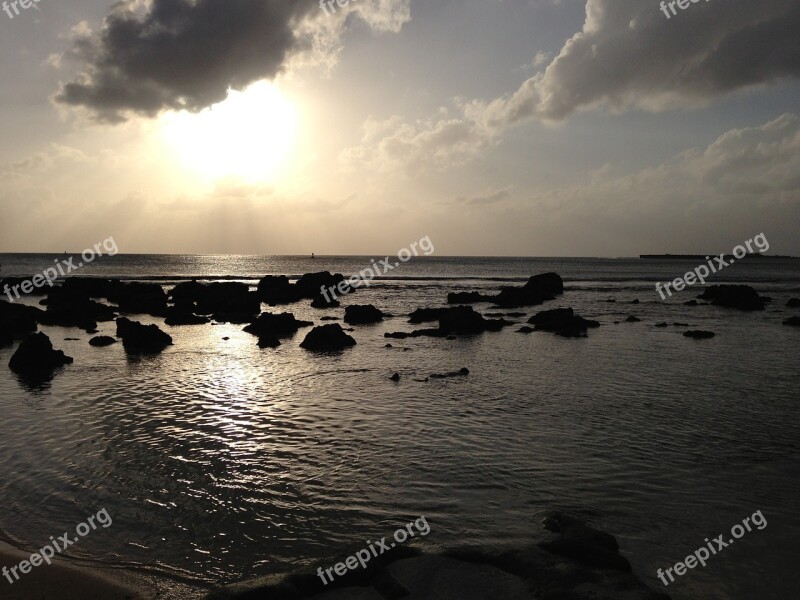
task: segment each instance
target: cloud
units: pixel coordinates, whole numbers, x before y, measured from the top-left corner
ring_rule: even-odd
[[[340,163],[348,170],[367,168],[376,171],[404,170],[410,175],[430,169],[443,169],[468,162],[490,144],[492,136],[477,123],[460,118],[446,118],[436,121],[419,121],[413,124],[403,122],[399,115],[383,120],[370,118],[364,123],[361,144],[345,150],[340,156]]]
[[[485,206],[486,205],[495,205],[504,202],[510,198],[513,187],[509,186],[498,190],[488,190],[476,196],[468,197],[457,197],[455,201],[461,204]]]
[[[536,215],[543,236],[570,231],[572,239],[579,239],[599,253],[637,254],[644,251],[669,252],[678,247],[697,252],[731,250],[726,245],[739,242],[764,230],[769,239],[783,242],[784,247],[796,245],[796,223],[800,221],[800,118],[793,114],[785,114],[770,122],[756,127],[729,130],[707,147],[688,150],[659,165],[626,175],[615,175],[609,167],[598,171],[590,184],[535,194],[516,208]],[[569,254],[567,247],[559,251]]]
[[[487,104],[484,119],[499,126],[530,118],[555,121],[566,119],[577,111],[604,106],[616,111],[637,108],[653,111],[701,105],[727,93],[788,78],[800,78],[800,47],[795,41],[800,22],[800,5],[794,0],[772,0],[768,3],[754,3],[748,0],[728,0],[696,3],[668,20],[655,2],[644,3],[639,0],[587,0],[584,28],[566,42],[557,56],[544,72],[529,79],[513,94]]]
[[[63,105],[88,108],[99,120],[115,122],[125,120],[130,113],[152,117],[168,109],[197,111],[225,99],[228,88],[240,90],[257,80],[274,78],[294,60],[302,57],[332,60],[349,15],[357,15],[376,31],[397,31],[410,18],[409,0],[362,0],[329,16],[325,15],[316,0],[123,0],[111,8],[99,31],[92,31],[85,23],[75,27],[72,32],[73,44],[65,57],[78,61],[82,68],[72,81],[64,83],[54,99]],[[65,61],[52,58],[50,64],[59,65]]]
[[[698,2],[668,20],[655,3],[638,0],[587,0],[585,21],[582,30],[571,37],[544,71],[536,72],[511,93],[486,101],[458,102],[458,113],[445,119],[408,124],[397,118],[385,123],[384,136],[362,140],[362,147],[348,150],[348,156],[374,156],[385,168],[400,166],[413,169],[421,160],[430,158],[441,167],[461,163],[498,138],[507,128],[530,121],[560,122],[580,111],[605,109],[617,112],[634,109],[656,112],[670,109],[699,107],[732,92],[775,83],[782,80],[800,78],[800,46],[797,42],[797,32],[800,28],[800,4],[795,0],[771,0],[767,3],[738,0]],[[538,68],[547,61],[546,54],[539,52],[531,63]],[[443,132],[461,132],[461,136],[447,135]]]

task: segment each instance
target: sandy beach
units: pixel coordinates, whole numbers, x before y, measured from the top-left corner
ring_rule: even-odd
[[[11,584],[6,577],[0,578],[0,596],[7,600],[83,600],[92,599],[115,600],[149,600],[159,598],[171,598],[186,600],[202,597],[205,592],[173,581],[144,574],[69,561],[56,558],[51,565],[43,565],[34,569],[26,575],[20,574],[20,579]],[[4,542],[0,542],[0,567],[12,568],[31,555]]]

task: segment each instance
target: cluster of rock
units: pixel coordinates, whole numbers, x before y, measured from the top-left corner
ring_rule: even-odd
[[[487,319],[469,306],[458,306],[454,307],[416,309],[410,316],[409,323],[416,324],[434,321],[438,321],[438,328],[432,328],[415,330],[409,333],[405,332],[393,332],[385,333],[384,337],[400,339],[419,337],[448,337],[462,335],[472,335],[490,331],[499,331],[512,323],[503,319]]]
[[[206,600],[243,600],[247,598],[278,598],[286,600],[383,600],[387,599],[420,600],[433,598],[445,600],[475,600],[489,598],[508,600],[552,600],[600,598],[607,600],[669,600],[669,596],[649,588],[632,574],[630,563],[619,552],[619,545],[614,536],[590,527],[578,519],[556,513],[545,519],[545,527],[553,532],[552,538],[524,548],[493,552],[469,548],[433,553],[408,545],[400,545],[370,560],[365,568],[349,571],[325,585],[318,575],[317,569],[329,567],[338,561],[334,557],[290,573],[278,574],[226,586],[211,593]]]
[[[272,306],[291,304],[306,299],[313,299],[312,306],[316,308],[332,308],[339,305],[334,296],[350,293],[352,289],[341,273],[333,274],[326,271],[314,273],[304,274],[293,285],[286,276],[266,276],[259,281],[257,288],[257,293],[261,301]],[[333,290],[326,297],[322,293],[323,288]]]
[[[551,332],[563,337],[586,337],[588,328],[597,328],[601,324],[597,321],[585,319],[575,314],[572,308],[559,308],[540,312],[530,318],[527,323],[534,325],[534,330]]]
[[[116,321],[116,333],[127,353],[159,353],[172,344],[172,337],[155,325],[145,325],[116,314],[144,314],[164,319],[167,326],[208,324],[212,321],[247,324],[244,330],[255,335],[261,348],[275,348],[302,328],[313,327],[299,346],[312,351],[341,350],[356,345],[356,341],[336,323],[314,327],[312,322],[298,320],[290,313],[261,313],[261,304],[280,305],[311,299],[315,308],[331,308],[339,304],[335,296],[354,292],[343,275],[324,272],[303,274],[294,284],[285,276],[266,276],[260,280],[255,291],[243,282],[202,283],[195,280],[179,283],[168,294],[158,283],[124,282],[113,279],[69,277],[58,287],[37,289],[37,294],[47,296],[38,303],[45,309],[0,300],[0,348],[22,340],[28,341],[15,362],[17,366],[38,361],[44,373],[69,362],[61,357],[44,334],[30,337],[42,325],[80,328],[95,334],[98,323]],[[553,272],[531,277],[523,286],[504,286],[496,295],[473,292],[456,292],[448,295],[448,306],[439,308],[419,308],[409,315],[410,324],[437,323],[435,327],[383,334],[388,338],[402,339],[420,337],[449,338],[499,331],[513,323],[502,317],[523,317],[525,313],[515,312],[481,314],[468,304],[490,302],[498,307],[511,308],[538,305],[563,293],[564,288],[562,278]],[[569,338],[586,337],[588,330],[601,324],[575,314],[572,307],[541,311],[528,319],[527,325],[516,330],[522,333],[545,331]],[[747,285],[711,285],[699,297],[715,305],[749,311],[764,310],[764,303],[771,301]],[[345,308],[344,321],[351,326],[379,323],[390,316],[372,305],[352,305]],[[116,343],[116,338],[100,336],[90,339],[91,346],[102,347]],[[687,338],[702,339],[714,337],[712,332],[691,330],[684,333]],[[800,327],[800,317],[794,316],[783,321],[784,325]],[[800,307],[800,299],[794,298],[787,303],[788,308]],[[7,279],[0,283],[12,285],[23,280]],[[321,293],[322,288],[336,291],[326,296]],[[625,322],[637,322],[639,317],[629,316]],[[337,317],[327,316],[321,321],[337,321]],[[658,323],[655,327],[666,327],[667,323]]]
[[[564,291],[563,281],[557,273],[546,273],[531,277],[524,286],[503,286],[498,294],[484,294],[476,291],[468,292],[455,292],[448,294],[448,304],[471,304],[489,302],[503,308],[513,308],[538,305],[546,301],[554,299]]]

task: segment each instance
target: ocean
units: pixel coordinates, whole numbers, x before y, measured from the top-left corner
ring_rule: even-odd
[[[0,500],[0,538],[33,550],[105,507],[114,525],[93,532],[69,549],[70,555],[121,567],[143,568],[209,586],[277,572],[307,561],[357,549],[423,514],[432,528],[425,542],[444,547],[511,548],[542,538],[541,518],[553,509],[572,513],[615,535],[638,576],[678,600],[789,599],[800,595],[796,564],[800,539],[800,422],[798,409],[800,330],[780,324],[799,310],[786,307],[787,299],[800,296],[800,260],[756,258],[740,261],[710,278],[710,283],[744,283],[773,299],[764,312],[747,313],[710,306],[684,306],[702,290],[697,285],[662,301],[654,284],[673,280],[700,264],[694,259],[414,258],[343,299],[343,304],[372,304],[394,316],[380,324],[354,327],[357,346],[338,354],[312,355],[299,347],[305,329],[276,349],[258,349],[257,339],[233,324],[169,327],[155,317],[132,318],[157,324],[174,338],[174,345],[155,357],[128,357],[120,344],[94,349],[83,330],[41,327],[75,361],[39,387],[21,381],[6,367],[14,348],[0,349]],[[118,255],[100,258],[73,274],[172,284],[188,279],[256,282],[266,274],[298,275],[323,270],[351,275],[383,257],[310,257]],[[385,339],[384,332],[413,330],[407,315],[416,308],[444,306],[448,291],[494,290],[552,270],[564,277],[565,295],[545,305],[524,309],[516,327],[455,340],[429,338]],[[656,575],[759,509],[769,525],[747,535],[665,589]],[[537,311],[567,306],[602,325],[580,340],[539,332],[527,335],[514,331]],[[39,273],[63,256],[0,254],[0,277]],[[343,309],[315,310],[306,301],[270,309],[319,323],[322,315],[342,316]],[[711,340],[689,340],[675,321],[718,334]],[[429,374],[469,368],[469,377],[424,381]],[[114,335],[114,323],[99,323],[100,335]],[[509,312],[479,304],[482,313]]]

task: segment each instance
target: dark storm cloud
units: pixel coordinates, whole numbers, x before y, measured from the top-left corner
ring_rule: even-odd
[[[634,107],[648,110],[660,110],[706,103],[730,92],[800,76],[800,3],[796,0],[770,0],[766,3],[747,0],[713,0],[693,4],[667,19],[656,0],[587,0],[584,28],[569,39],[546,70],[528,80],[511,97],[498,100],[488,110],[492,124],[503,125],[530,118],[559,121],[567,118],[577,111],[603,105],[618,111]]]
[[[224,99],[228,88],[240,89],[255,80],[274,77],[294,53],[309,48],[310,40],[296,33],[298,25],[317,4],[314,0],[154,0],[146,5],[125,1],[113,6],[98,33],[81,35],[75,42],[69,56],[85,63],[84,71],[72,81],[63,85],[55,99],[62,104],[89,108],[101,120],[122,120],[126,111],[151,116],[165,109],[181,109],[198,110]]]

